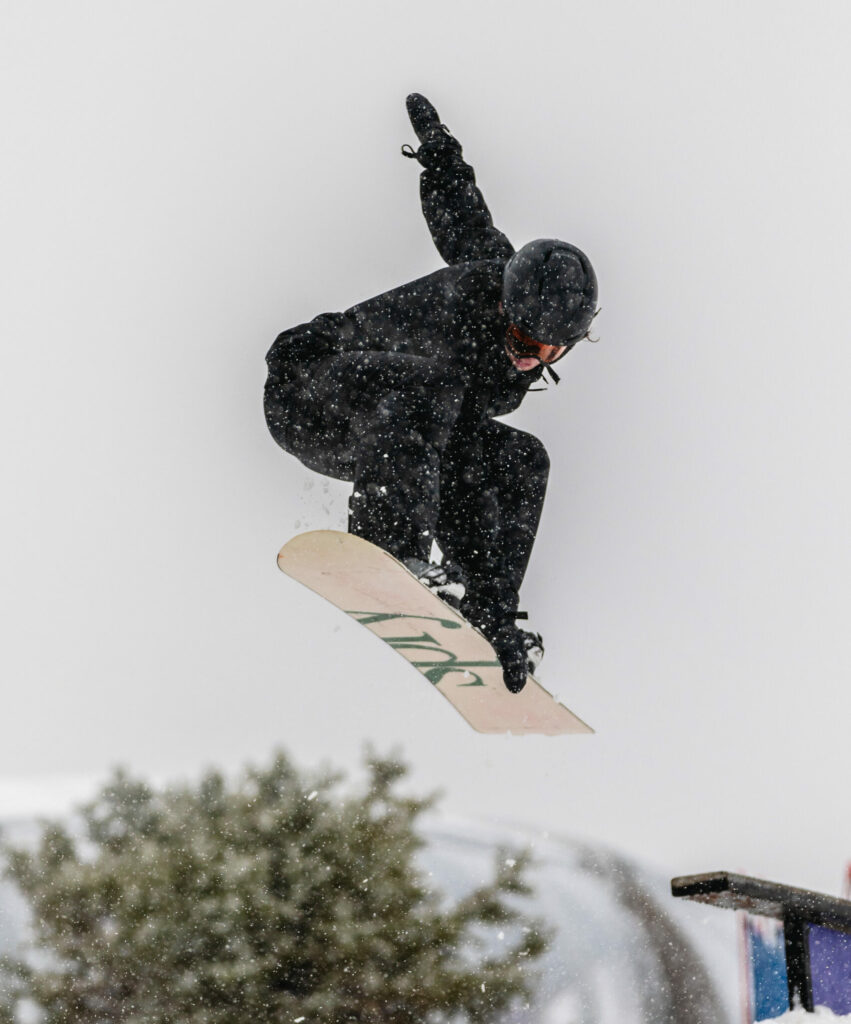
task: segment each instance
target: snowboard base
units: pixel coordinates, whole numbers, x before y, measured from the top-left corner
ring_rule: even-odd
[[[284,545],[277,558],[282,572],[314,591],[370,630],[412,664],[455,708],[475,730],[482,733],[543,734],[547,735],[593,733],[592,729],[531,677],[520,694],[511,694],[503,684],[502,669],[488,641],[458,613],[420,583],[402,564],[382,549],[352,534],[322,529],[298,535]]]

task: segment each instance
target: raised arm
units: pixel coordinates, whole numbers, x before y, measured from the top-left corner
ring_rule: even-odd
[[[406,103],[409,116],[421,146],[416,152],[409,146],[403,148],[404,155],[417,159],[423,167],[420,180],[420,191],[423,212],[433,240],[442,258],[450,265],[473,260],[509,257],[515,252],[507,237],[494,227],[491,215],[476,182],[473,168],[464,161],[460,144],[440,122],[436,110],[426,98],[414,93],[408,96]]]

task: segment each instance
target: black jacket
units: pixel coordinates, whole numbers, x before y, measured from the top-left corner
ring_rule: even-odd
[[[472,169],[463,159],[457,143],[447,148],[444,160],[422,172],[420,186],[423,211],[435,245],[449,266],[429,275],[386,292],[339,313],[324,314],[279,336],[267,356],[270,376],[280,393],[307,382],[319,362],[341,352],[398,352],[427,357],[443,372],[449,369],[452,381],[465,383],[464,422],[473,427],[485,417],[503,415],[517,408],[531,385],[540,379],[543,367],[523,372],[514,369],[504,349],[507,319],[499,310],[504,265],[515,251],[506,236],[495,228]]]

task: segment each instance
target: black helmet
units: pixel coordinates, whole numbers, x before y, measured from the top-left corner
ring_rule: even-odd
[[[510,321],[533,339],[545,344],[561,346],[574,344],[586,336],[597,310],[598,291],[595,273],[587,257],[574,245],[555,239],[538,239],[527,244],[511,257],[505,266],[503,282],[503,308]]]

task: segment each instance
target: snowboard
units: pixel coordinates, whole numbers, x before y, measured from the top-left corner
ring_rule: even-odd
[[[530,676],[524,689],[516,695],[509,692],[503,683],[501,667],[490,644],[480,632],[424,585],[389,553],[363,539],[344,532],[322,530],[299,534],[280,549],[278,567],[287,575],[323,597],[392,647],[426,678],[478,733],[542,734],[547,735],[591,733],[592,729]]]

